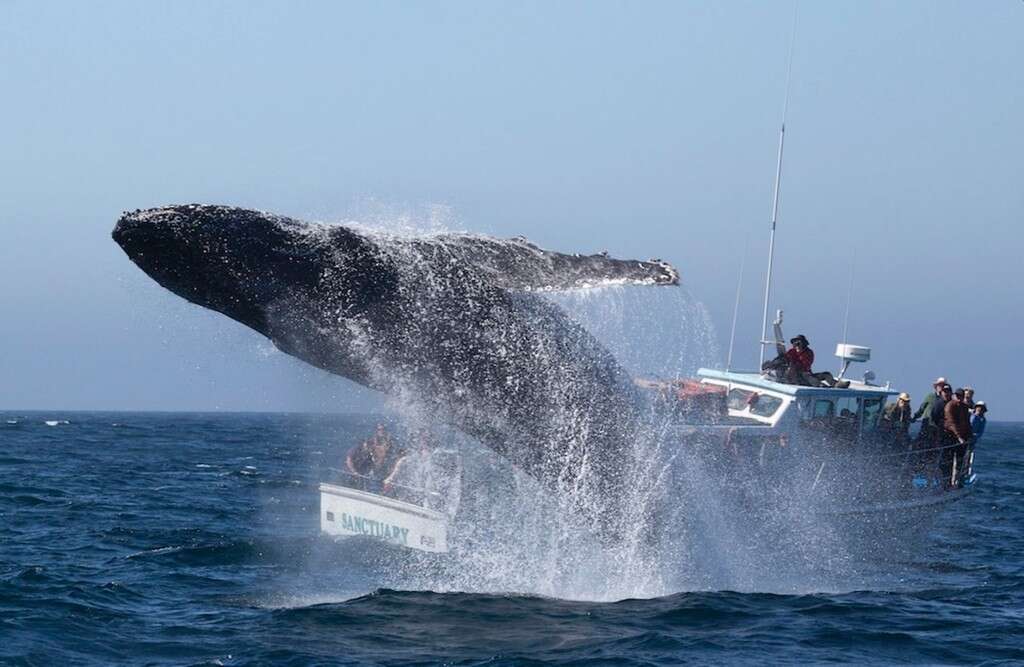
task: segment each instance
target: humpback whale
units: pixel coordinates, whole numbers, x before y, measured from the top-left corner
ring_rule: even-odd
[[[667,262],[612,259],[605,254],[575,255],[546,251],[522,239],[501,240],[474,234],[440,234],[413,237],[388,235],[349,226],[306,223],[286,217],[234,207],[192,204],[125,212],[111,234],[131,260],[159,284],[191,302],[219,312],[265,335],[279,349],[315,366],[417,406],[483,443],[550,487],[575,492],[588,488],[588,498],[609,498],[621,487],[630,456],[628,444],[642,426],[642,406],[630,377],[601,343],[541,293],[612,283],[677,285],[679,274]]]

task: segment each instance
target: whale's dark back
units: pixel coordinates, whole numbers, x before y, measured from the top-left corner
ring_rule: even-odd
[[[468,433],[550,486],[587,492],[590,497],[611,498],[630,464],[628,444],[641,427],[637,397],[629,377],[597,340],[537,291],[613,281],[676,284],[678,275],[664,263],[615,260],[600,254],[584,257],[546,252],[521,240],[504,241],[469,235],[406,238],[381,235],[342,226],[320,226],[244,209],[191,205],[128,213],[119,221],[113,236],[131,258],[159,283],[194,303],[222,312],[267,336],[282,350],[326,370],[407,401]]]

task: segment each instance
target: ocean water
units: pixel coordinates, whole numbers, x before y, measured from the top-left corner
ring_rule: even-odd
[[[527,563],[489,554],[495,577],[461,578],[455,566],[360,540],[335,541],[319,535],[316,483],[337,465],[346,448],[373,428],[375,416],[78,413],[52,412],[0,412],[0,663],[18,665],[172,665],[449,664],[453,665],[586,664],[610,665],[871,663],[884,664],[1023,664],[1024,648],[1024,424],[991,423],[975,460],[980,479],[973,494],[945,510],[921,552],[910,560],[863,562],[856,579],[821,583],[821,578],[781,591],[767,573],[747,572],[745,590],[666,590],[652,597],[646,587],[630,596],[631,581],[595,582],[594,590],[618,590],[617,599],[587,600],[576,581],[561,594],[557,577],[535,587],[515,571],[535,572]],[[488,489],[466,489],[470,502]]]

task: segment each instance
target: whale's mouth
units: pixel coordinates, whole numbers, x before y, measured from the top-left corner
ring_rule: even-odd
[[[174,227],[170,216],[158,209],[151,211],[138,211],[126,213],[118,220],[111,234],[113,239],[136,265],[161,285],[194,302],[198,296],[195,286],[201,282],[194,279],[201,271],[201,262],[190,239]]]
[[[111,235],[113,239],[134,262],[136,256],[140,255],[142,251],[143,241],[146,231],[142,222],[137,217],[137,213],[126,213],[119,219],[114,228]]]
[[[216,234],[189,217],[190,207],[140,210],[123,214],[112,231],[112,238],[134,263],[161,286],[195,304],[221,312],[250,326],[258,327],[263,319],[249,303],[242,303],[241,294],[230,257],[225,255],[217,242]]]

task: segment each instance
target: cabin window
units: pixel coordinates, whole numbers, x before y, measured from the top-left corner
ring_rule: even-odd
[[[831,427],[832,435],[845,441],[856,439],[860,424],[861,402],[859,398],[846,396],[836,399],[835,413],[832,420]]]
[[[728,392],[727,402],[728,408],[731,410],[743,411],[747,407],[748,403],[754,393],[752,392],[734,388]]]
[[[802,427],[813,430],[818,431],[825,429],[831,423],[834,410],[834,404],[832,399],[824,398],[815,398],[807,397],[800,400],[799,407]]]
[[[727,399],[728,409],[738,411],[744,411],[749,407],[750,413],[760,417],[769,418],[774,415],[784,401],[780,398],[751,391],[735,388],[729,391]]]
[[[842,397],[837,400],[835,414],[837,418],[844,419],[850,419],[855,421],[858,419],[861,409],[861,402],[859,398],[853,397]]]
[[[776,412],[783,402],[782,399],[773,396],[765,395],[760,395],[759,399],[751,405],[751,413],[766,418],[771,417]]]
[[[829,419],[834,413],[834,406],[832,400],[822,399],[815,400],[813,412],[810,418],[817,419]]]
[[[864,399],[863,408],[863,431],[872,431],[876,429],[883,404],[883,398],[868,398]]]

